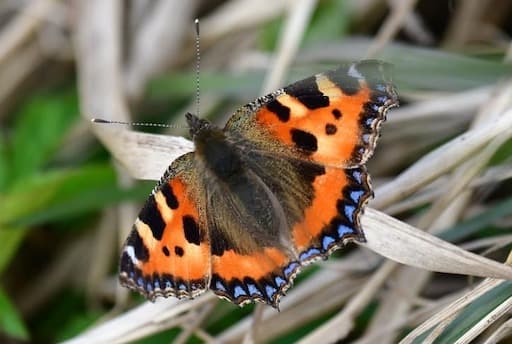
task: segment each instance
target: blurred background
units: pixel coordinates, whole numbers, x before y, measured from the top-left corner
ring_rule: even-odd
[[[120,248],[142,203],[153,188],[155,181],[135,181],[109,152],[115,150],[107,135],[90,124],[91,117],[122,121],[149,122],[183,125],[186,111],[196,112],[196,56],[194,18],[201,19],[201,113],[221,126],[235,109],[258,96],[303,77],[323,71],[345,61],[376,57],[393,64],[402,107],[389,113],[378,149],[369,166],[376,187],[384,185],[428,152],[476,125],[512,74],[512,2],[496,0],[439,1],[415,0],[276,0],[266,3],[250,0],[110,0],[2,0],[0,6],[0,343],[49,343],[76,337],[93,325],[121,316],[144,300],[117,285],[117,262]],[[305,292],[293,300],[293,313],[274,314],[274,320],[261,323],[255,342],[292,343],[328,323],[373,275],[383,261],[352,248],[302,273],[297,283]],[[407,292],[400,288],[409,285],[395,275],[382,282],[382,288],[351,316],[353,328],[337,338],[345,342],[394,342],[431,315],[472,283],[467,278],[429,273]],[[460,225],[451,240],[467,244],[469,248],[504,262],[511,242],[511,142],[505,139],[467,183],[473,185],[448,224],[436,226],[438,231]],[[252,319],[254,306],[238,308],[215,298],[194,308],[153,331],[131,337],[141,343],[241,341],[249,330],[243,319]],[[422,228],[430,228],[435,218],[417,222],[448,186],[439,179],[425,186],[414,200],[404,199],[374,206]],[[187,129],[136,128],[149,132],[183,136]],[[393,319],[403,320],[377,341],[373,335]],[[331,271],[328,283],[314,277],[323,271]],[[384,300],[397,298],[403,303],[390,306]],[[506,317],[495,325],[495,330],[508,321]],[[344,282],[330,278],[340,272]],[[475,215],[480,222],[467,224]],[[447,209],[452,199],[437,211]]]

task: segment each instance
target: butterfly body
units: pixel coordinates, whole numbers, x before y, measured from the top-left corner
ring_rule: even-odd
[[[300,81],[254,101],[236,111],[223,129],[191,114],[186,116],[196,149],[173,162],[154,190],[140,214],[125,245],[121,259],[121,282],[151,299],[161,296],[194,297],[207,289],[239,305],[254,301],[265,302],[275,307],[299,270],[315,260],[326,257],[349,241],[365,240],[359,222],[359,216],[372,192],[364,164],[373,151],[381,123],[388,108],[397,104],[396,94],[387,74],[387,65],[376,61],[362,61]]]

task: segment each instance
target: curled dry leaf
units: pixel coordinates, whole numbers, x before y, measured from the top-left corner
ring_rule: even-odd
[[[178,316],[192,309],[216,299],[213,293],[207,293],[193,300],[185,301],[179,301],[175,299],[159,299],[154,303],[146,302],[119,316],[95,327],[65,342],[67,344],[106,343],[127,343],[142,338],[170,327],[170,321],[176,321],[175,327],[181,325],[184,321]]]
[[[114,157],[127,169],[131,176],[137,179],[159,180],[167,168],[173,160],[182,155],[193,150],[193,143],[183,137],[143,133],[120,128],[115,125],[107,125],[99,123],[90,123],[98,135]]]
[[[406,197],[422,187],[460,164],[478,151],[491,140],[495,137],[504,135],[512,129],[512,108],[502,114],[497,120],[492,123],[470,130],[458,136],[450,141],[424,156],[413,165],[392,181],[377,189],[375,192],[377,196],[372,205],[380,209],[392,205],[393,203]]]
[[[504,279],[512,279],[512,268],[462,249],[452,244],[384,214],[373,209],[367,209],[361,219],[367,242],[363,245],[385,257],[400,263],[432,271]]]

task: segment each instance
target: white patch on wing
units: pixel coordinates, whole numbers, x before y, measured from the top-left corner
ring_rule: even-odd
[[[129,256],[132,261],[134,265],[138,265],[139,263],[139,262],[135,255],[135,251],[133,247],[134,246],[127,245],[126,247],[125,245],[124,252]]]
[[[355,78],[360,79],[364,79],[364,77],[357,69],[354,63],[349,67],[348,71],[348,75]]]

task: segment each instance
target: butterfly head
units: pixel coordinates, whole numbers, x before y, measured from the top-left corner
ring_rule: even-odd
[[[210,122],[204,119],[199,118],[191,113],[187,113],[186,116],[187,124],[188,122],[191,137],[196,147],[196,151],[200,154],[203,153],[205,149],[208,150],[215,148],[220,145],[221,147],[225,142],[226,138],[222,130]]]
[[[199,118],[193,114],[188,112],[185,116],[190,129],[189,130],[191,136],[194,141],[198,138],[197,137],[212,129],[213,125],[208,121],[204,119]]]

